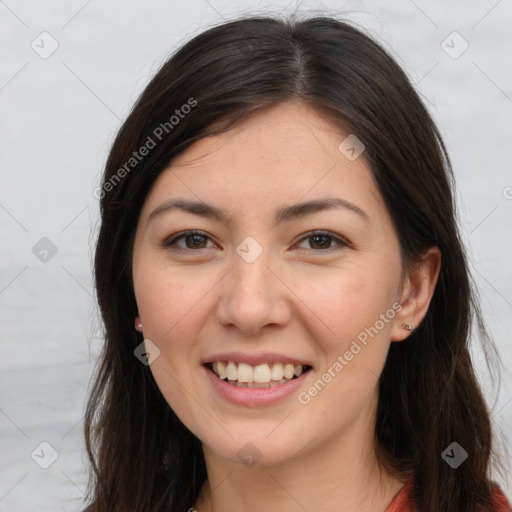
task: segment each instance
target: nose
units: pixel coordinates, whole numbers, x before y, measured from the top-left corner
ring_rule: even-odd
[[[278,265],[272,265],[267,252],[263,251],[259,257],[250,263],[237,253],[233,254],[233,266],[231,270],[224,278],[221,283],[219,303],[217,310],[218,321],[224,328],[237,328],[241,333],[253,334],[258,332],[267,326],[285,326],[291,319],[291,299],[293,295],[285,283],[284,276],[279,275]]]

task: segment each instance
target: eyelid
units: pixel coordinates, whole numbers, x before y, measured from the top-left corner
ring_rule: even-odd
[[[192,230],[187,230],[179,232],[165,239],[161,244],[165,248],[172,248],[174,250],[184,252],[191,252],[195,249],[186,249],[176,248],[172,247],[175,242],[180,239],[188,236],[199,235],[205,238],[214,243],[210,235],[202,231],[198,230]],[[194,250],[198,251],[204,248],[199,249]]]
[[[338,242],[338,247],[352,247],[352,244],[348,240],[341,236],[329,231],[323,230],[313,230],[300,236],[302,237],[296,242],[299,243],[310,238],[317,236],[325,236],[329,238],[333,241]],[[334,246],[329,248],[321,250],[307,249],[298,249],[301,250],[306,250],[310,252],[319,253],[326,253],[336,249],[336,246]]]
[[[316,253],[326,253],[336,249],[336,247],[352,247],[352,244],[344,238],[329,231],[323,230],[313,230],[303,234],[294,245],[295,245],[315,236],[325,236],[338,243],[338,245],[324,249],[315,250],[313,249],[298,249],[298,250]],[[186,231],[178,232],[164,240],[161,245],[165,248],[171,248],[175,242],[180,239],[188,236],[199,235],[205,238],[215,244],[210,235],[200,230],[184,230]],[[173,247],[173,250],[180,252],[198,252],[203,249],[207,249],[209,247],[197,249],[182,249]]]

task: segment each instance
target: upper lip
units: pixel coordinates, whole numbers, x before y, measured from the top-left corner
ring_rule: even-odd
[[[238,363],[245,363],[254,366],[266,363],[292,363],[295,365],[312,366],[309,362],[291,356],[268,352],[256,354],[246,354],[239,352],[225,352],[223,353],[215,354],[202,360],[203,365],[219,361],[232,361]]]

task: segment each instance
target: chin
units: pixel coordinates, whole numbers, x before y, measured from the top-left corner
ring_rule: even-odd
[[[268,438],[265,429],[265,435],[260,431],[255,431],[253,436],[249,433],[243,436],[236,436],[228,441],[212,443],[204,442],[203,444],[208,446],[208,450],[214,452],[216,456],[234,463],[251,468],[256,466],[260,467],[269,467],[278,466],[286,463],[298,456],[301,450],[298,449],[297,440],[286,434],[283,430],[284,439],[274,440]]]

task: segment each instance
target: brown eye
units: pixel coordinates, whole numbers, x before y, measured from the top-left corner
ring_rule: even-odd
[[[201,232],[197,231],[187,231],[174,236],[163,243],[164,246],[169,248],[170,246],[173,250],[184,251],[198,249],[203,249],[208,248],[206,245],[208,240],[211,240],[206,235]],[[177,242],[183,239],[186,245],[184,246],[177,243]]]
[[[341,238],[336,236],[329,232],[312,232],[314,233],[309,233],[301,239],[301,243],[304,241],[309,241],[309,247],[304,248],[308,250],[313,250],[316,252],[324,252],[331,249],[335,249],[337,247],[332,247],[331,243],[335,242],[338,246],[343,247],[350,245]]]

